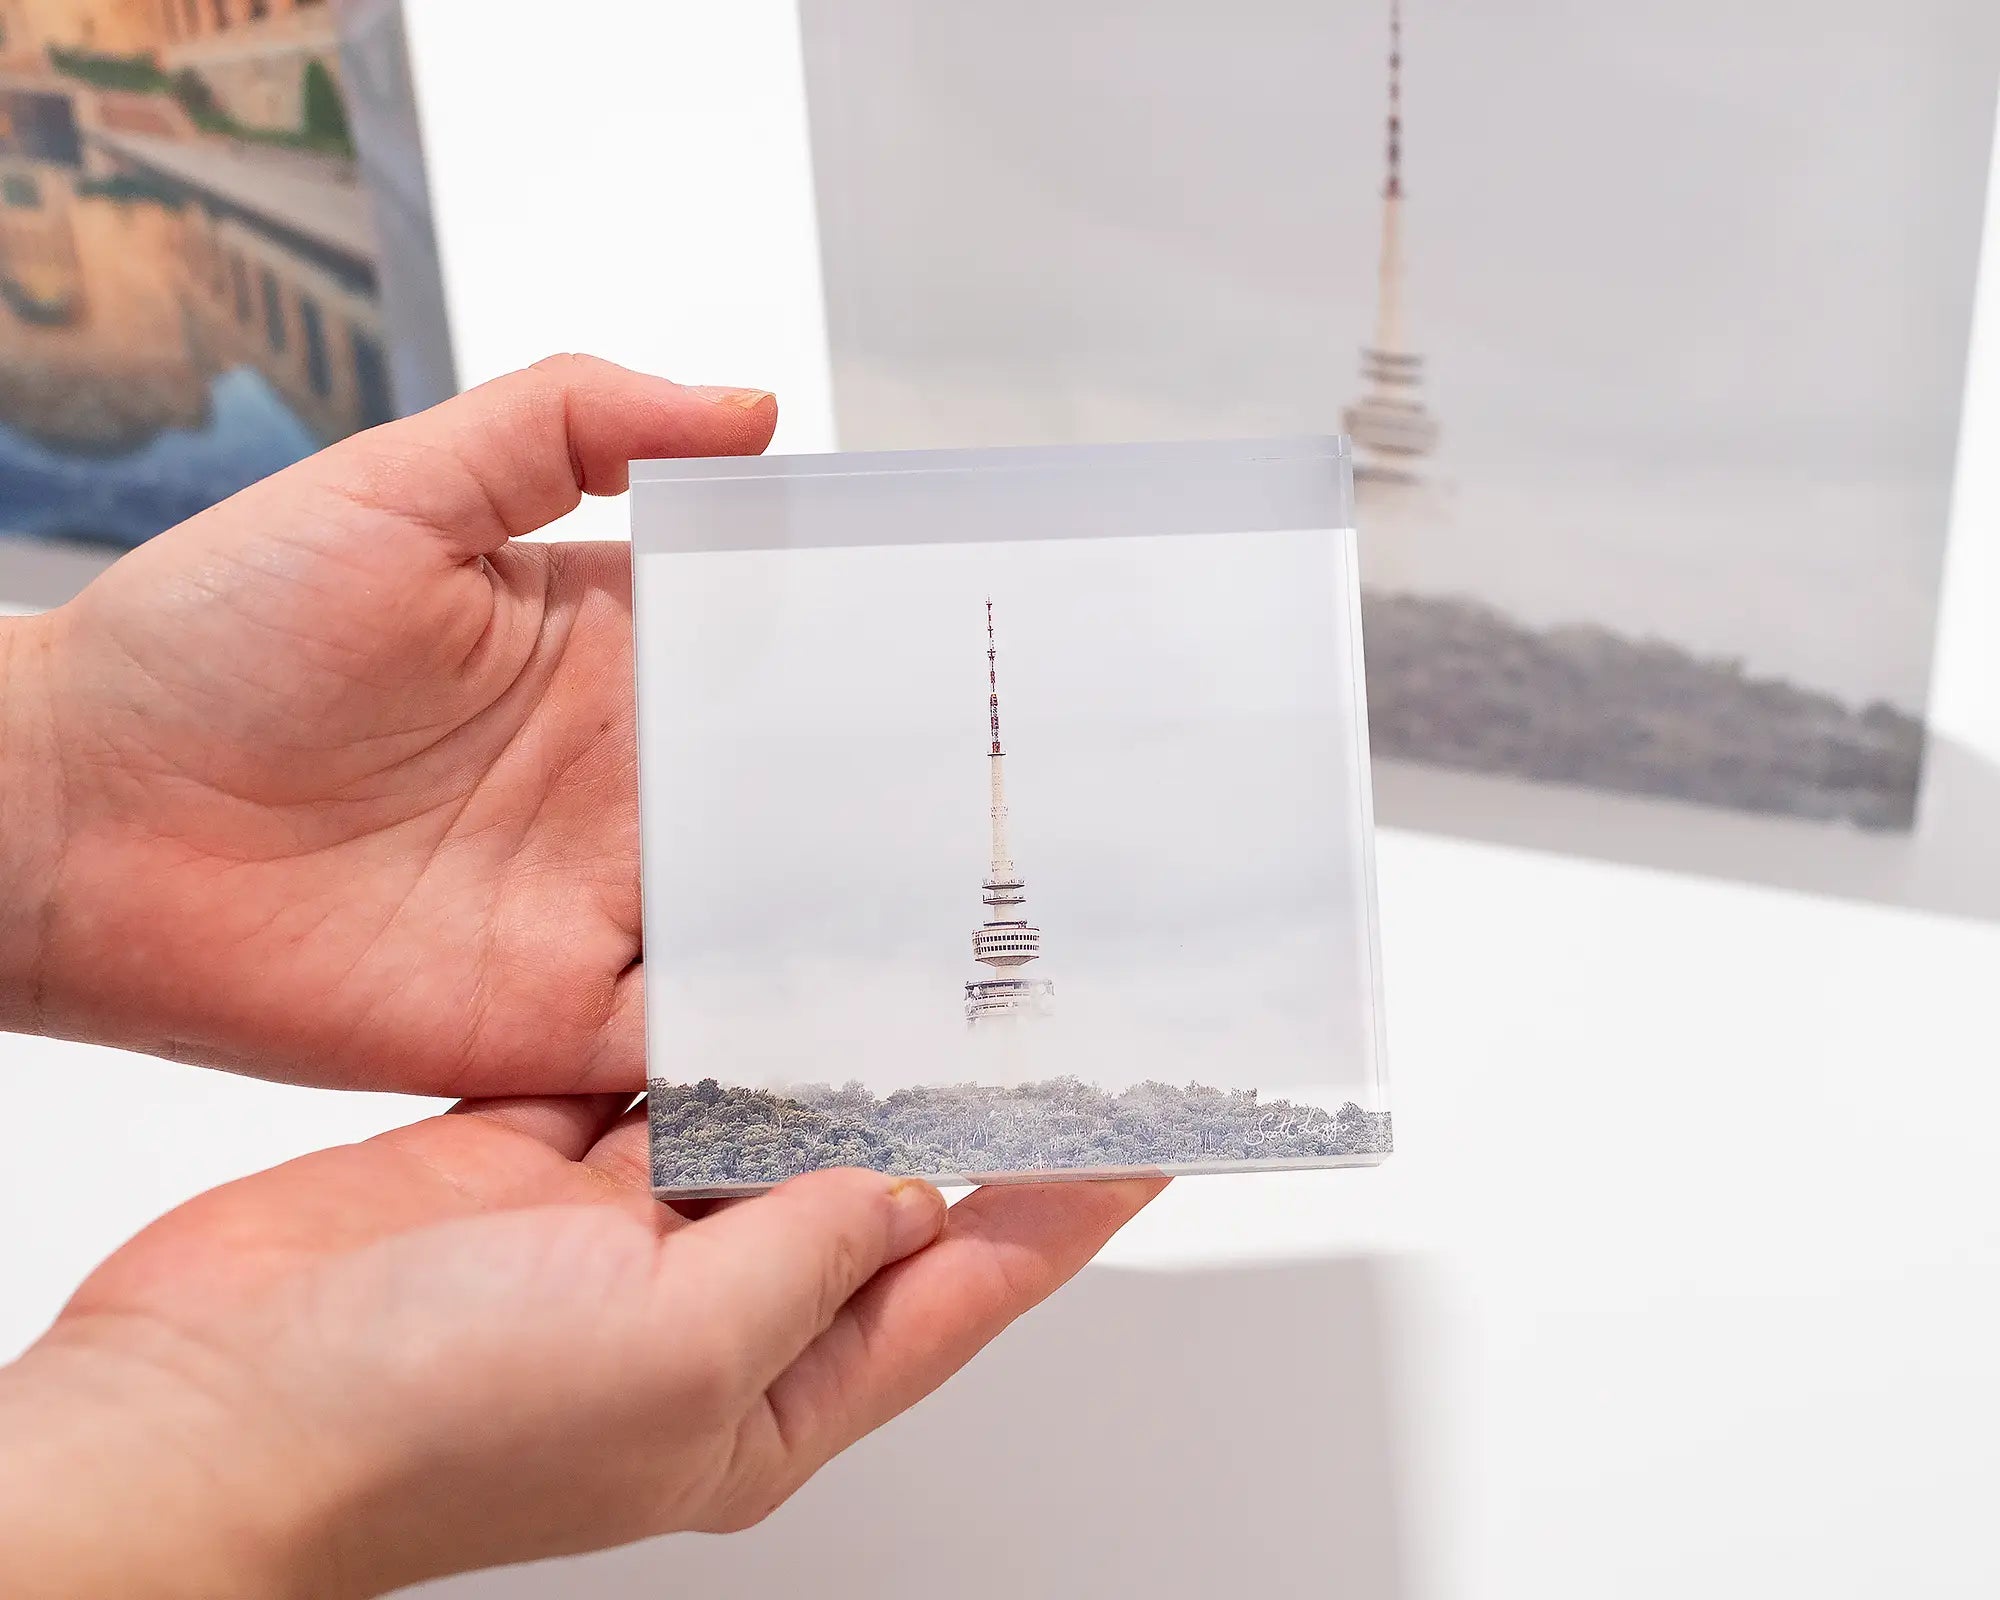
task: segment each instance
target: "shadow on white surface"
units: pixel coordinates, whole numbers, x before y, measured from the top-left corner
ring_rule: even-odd
[[[420,1591],[431,1600],[541,1600],[580,1594],[606,1600],[679,1595],[740,1600],[798,1593],[891,1600],[1020,1600],[1020,1596],[1147,1595],[1187,1597],[1340,1593],[1344,1600],[1403,1600],[1410,1592],[1398,1369],[1401,1260],[1360,1257],[1203,1271],[1093,1269],[1001,1339],[943,1391],[830,1466],[764,1526],[731,1538],[677,1537],[592,1557],[452,1579]]]
[[[1547,785],[1386,760],[1374,762],[1377,821],[1392,826],[1509,846],[1979,919],[2000,921],[2000,764],[1950,738],[1933,734],[1929,741],[1916,829],[1905,835],[1557,785]]]

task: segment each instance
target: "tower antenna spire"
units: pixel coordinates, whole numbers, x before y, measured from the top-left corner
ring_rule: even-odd
[[[1400,199],[1402,195],[1401,166],[1401,0],[1391,0],[1390,25],[1389,83],[1387,127],[1387,171],[1383,199]]]
[[[989,688],[989,713],[991,740],[989,755],[997,757],[1004,754],[1001,742],[997,687],[996,651],[994,631],[993,603],[990,597],[986,600],[986,629],[988,636]]]

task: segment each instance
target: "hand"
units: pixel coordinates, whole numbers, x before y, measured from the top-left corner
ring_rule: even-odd
[[[202,1196],[139,1235],[89,1279],[46,1338],[0,1379],[0,1434],[32,1443],[0,1468],[0,1547],[9,1551],[9,1596],[367,1596],[450,1571],[582,1550],[671,1530],[733,1530],[759,1521],[834,1454],[935,1388],[1005,1326],[1078,1270],[1163,1184],[1151,1181],[984,1188],[951,1209],[929,1185],[851,1170],[815,1173],[692,1222],[647,1197],[644,1119],[622,1097],[494,1102],[300,1160]]]
[[[691,390],[581,357],[561,357],[468,393],[423,415],[354,437],[167,532],[119,561],[72,603],[44,617],[0,623],[0,1026],[95,1040],[286,1079],[450,1096],[638,1088],[643,1083],[629,557],[623,544],[510,544],[594,495],[623,492],[629,458],[759,452],[775,427],[776,402],[759,392]]]

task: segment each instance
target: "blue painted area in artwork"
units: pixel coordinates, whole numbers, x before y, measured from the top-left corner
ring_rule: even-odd
[[[132,453],[110,459],[66,456],[0,424],[0,527],[6,534],[84,540],[129,548],[313,452],[319,444],[262,375],[247,367],[225,372],[211,382],[208,423],[198,430],[166,430]]]

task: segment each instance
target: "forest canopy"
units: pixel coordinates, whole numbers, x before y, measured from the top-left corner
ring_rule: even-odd
[[[1261,1101],[1257,1091],[1145,1082],[1117,1094],[1066,1077],[1012,1086],[962,1084],[900,1089],[880,1099],[857,1081],[844,1086],[810,1085],[777,1092],[724,1087],[711,1078],[690,1086],[659,1079],[648,1082],[654,1182],[663,1188],[770,1184],[805,1171],[843,1164],[899,1174],[976,1176],[981,1173],[1160,1166],[1384,1154],[1392,1148],[1389,1117],[1348,1102],[1335,1112],[1281,1100]]]

